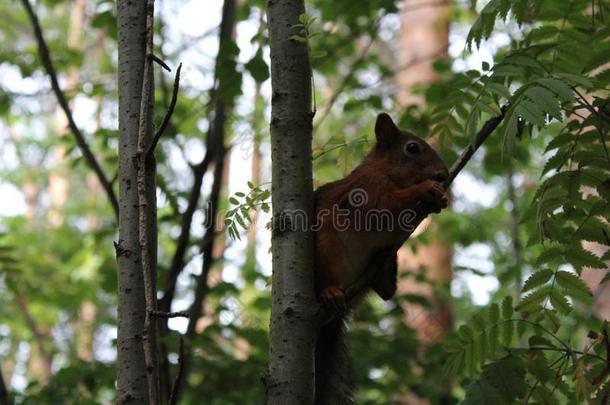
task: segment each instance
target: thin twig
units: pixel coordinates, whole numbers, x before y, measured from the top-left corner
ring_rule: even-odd
[[[178,363],[178,369],[172,388],[168,402],[168,405],[174,405],[177,401],[180,384],[184,370],[184,340],[182,336],[180,338],[179,354]]]
[[[38,46],[39,56],[42,64],[50,80],[52,89],[68,121],[68,125],[85,160],[90,167],[94,172],[105,191],[113,209],[117,221],[118,221],[119,209],[118,200],[112,186],[100,164],[91,150],[83,134],[76,124],[67,99],[59,84],[56,71],[50,57],[50,53],[37,16],[32,7],[29,0],[21,0],[30,20]]]
[[[452,166],[449,171],[449,177],[442,183],[446,190],[451,184],[457,175],[465,166],[477,150],[491,134],[500,124],[504,118],[508,107],[505,106],[501,108],[501,114],[491,118],[486,121],[483,126],[476,135],[473,143],[466,148],[458,159]]]
[[[151,311],[151,315],[156,317],[163,318],[175,318],[180,317],[189,318],[189,312],[187,311],[167,312],[161,311]]]
[[[147,157],[149,157],[153,154],[157,144],[164,132],[170,120],[175,108],[177,100],[179,88],[180,76],[182,66],[181,62],[178,67],[176,72],[174,81],[172,97],[167,111],[159,128],[156,132],[152,141],[147,151]]]
[[[156,310],[156,287],[153,280],[155,280],[148,237],[149,228],[148,223],[149,203],[147,199],[146,174],[146,164],[148,160],[148,134],[152,125],[150,121],[153,85],[152,80],[152,58],[153,38],[154,8],[154,0],[146,0],[146,34],[145,53],[139,115],[138,139],[137,148],[137,186],[139,219],[138,226],[140,252],[143,276],[145,303],[146,308],[142,336],[149,400],[150,405],[158,405],[158,390],[155,341],[156,333],[156,320],[151,313]]]
[[[169,72],[171,72],[171,68],[159,57],[153,54],[150,54],[151,59],[160,65],[163,68]]]

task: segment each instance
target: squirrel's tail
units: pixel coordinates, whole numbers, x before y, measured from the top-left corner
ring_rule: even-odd
[[[316,345],[315,362],[315,378],[316,394],[315,405],[347,405],[355,403],[352,396],[352,369],[346,342],[346,323],[344,317],[338,317],[323,326],[320,331]]]

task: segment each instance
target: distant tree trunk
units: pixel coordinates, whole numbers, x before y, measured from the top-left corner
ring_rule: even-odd
[[[65,144],[59,143],[53,147],[53,153],[55,161],[55,166],[49,176],[49,184],[48,189],[50,200],[50,208],[48,214],[48,220],[51,226],[56,227],[61,226],[64,220],[63,209],[69,195],[69,186],[68,171],[65,162],[66,149]],[[83,52],[83,29],[86,16],[85,12],[86,0],[75,0],[70,10],[70,20],[68,32],[67,44],[70,49],[79,52]],[[59,105],[56,110],[56,125],[59,136],[64,136],[69,130],[69,126],[68,119]],[[71,67],[67,72],[66,77],[66,89],[72,90],[76,88],[80,75],[80,70],[75,67]]]
[[[435,3],[428,6],[413,8],[416,4],[425,4],[424,0],[419,2],[405,2],[411,9],[407,8],[403,11],[400,36],[400,66],[407,66],[426,55],[445,53],[448,45],[447,6]],[[399,292],[420,294],[431,300],[434,307],[432,311],[426,311],[423,307],[411,305],[407,307],[407,323],[417,331],[420,338],[424,343],[433,343],[438,341],[451,326],[451,316],[449,307],[438,296],[430,286],[410,281],[399,285]],[[426,245],[417,244],[416,255],[406,248],[399,250],[399,271],[419,272],[424,269],[429,280],[449,284],[452,278],[451,260],[452,256],[451,247],[438,236]],[[413,93],[415,86],[432,82],[438,78],[432,66],[433,60],[420,62],[407,70],[400,71],[397,77],[399,88],[397,97],[400,104],[404,106],[411,104],[421,105],[424,101],[422,97]],[[423,229],[432,221],[427,220],[419,227]]]
[[[313,236],[306,222],[313,220],[312,163],[311,159],[312,145],[311,70],[307,44],[289,38],[300,31],[293,26],[299,23],[299,16],[305,13],[304,0],[270,0],[268,4],[267,14],[270,34],[272,93],[271,139],[272,157],[272,202],[273,208],[272,241],[272,262],[273,266],[269,366],[268,374],[265,379],[268,404],[312,404],[314,399],[314,348],[316,336],[315,314],[318,306],[314,291],[313,258]]]
[[[138,137],[145,62],[149,63],[146,59],[147,1],[119,0],[117,4],[119,53],[119,181],[120,195],[119,240],[116,246],[116,252],[118,264],[118,320],[117,361],[118,377],[117,381],[118,403],[148,404],[150,400],[148,389],[143,340],[146,313],[145,292],[139,234],[139,213],[140,205],[137,188],[138,148]],[[145,181],[147,218],[146,229],[148,249],[148,255],[153,273],[156,266],[156,227],[155,164],[149,161],[146,165]],[[149,118],[146,131],[149,140],[153,134]],[[146,96],[150,107],[153,85]],[[153,69],[148,69],[151,77]],[[152,114],[152,108],[148,108],[148,112]]]
[[[452,248],[435,229],[434,220],[427,219],[419,227],[418,233],[427,228],[432,233],[431,240],[425,245],[411,240],[411,244],[416,243],[416,253],[405,247],[401,248],[398,253],[399,272],[423,273],[430,283],[418,283],[411,278],[398,284],[399,293],[421,295],[427,298],[433,306],[429,309],[415,304],[406,304],[404,307],[406,314],[404,322],[416,331],[420,340],[425,344],[438,343],[452,327],[451,308],[441,292],[432,283],[448,286],[452,279]],[[412,104],[421,105],[425,102],[422,96],[414,93],[416,86],[431,83],[439,78],[433,68],[433,60],[428,56],[446,54],[448,46],[448,3],[428,0],[403,1],[404,8],[401,18],[400,43],[400,59],[399,66],[413,66],[408,69],[399,71],[396,78],[398,85],[398,102],[402,107]],[[405,404],[424,404],[429,402],[412,394],[397,400]]]

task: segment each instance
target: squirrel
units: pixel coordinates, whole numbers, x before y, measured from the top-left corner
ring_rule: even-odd
[[[335,316],[320,328],[316,345],[316,405],[353,404],[350,377],[351,371],[345,338],[347,313],[361,301],[368,291],[372,290],[385,300],[389,300],[397,290],[397,251],[408,238],[419,223],[430,214],[439,212],[449,204],[442,182],[448,177],[447,167],[428,143],[411,133],[399,129],[388,114],[380,113],[375,124],[376,143],[362,163],[345,178],[322,186],[315,191],[315,211],[317,222],[315,237],[315,282],[318,299],[323,307],[332,310]]]

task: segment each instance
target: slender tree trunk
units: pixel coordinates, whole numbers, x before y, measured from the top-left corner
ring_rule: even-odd
[[[305,12],[303,0],[269,0],[267,12],[270,35],[272,91],[271,141],[272,155],[272,195],[273,213],[272,236],[272,261],[273,267],[269,373],[265,380],[268,404],[312,404],[314,399],[314,351],[316,335],[315,315],[318,305],[314,291],[313,258],[313,234],[305,222],[313,220],[312,165],[311,159],[312,145],[311,70],[307,44],[289,38],[299,31],[293,26],[299,23],[299,16]]]
[[[117,4],[118,20],[119,55],[119,179],[120,196],[119,240],[116,246],[116,252],[118,264],[118,348],[117,363],[118,375],[117,384],[119,404],[128,403],[146,404],[150,402],[147,380],[147,371],[143,346],[144,323],[146,315],[145,290],[141,257],[139,226],[139,215],[140,205],[137,186],[138,140],[144,66],[146,61],[147,5],[145,1],[119,0]],[[153,271],[152,285],[155,285],[154,270],[156,266],[156,227],[155,164],[149,160],[146,165],[145,181],[147,218],[146,229],[150,267]],[[150,116],[146,130],[147,140],[152,138],[152,129]],[[152,85],[146,102],[152,103]],[[152,114],[152,108],[148,108],[148,112]],[[148,71],[152,78],[152,69]]]

